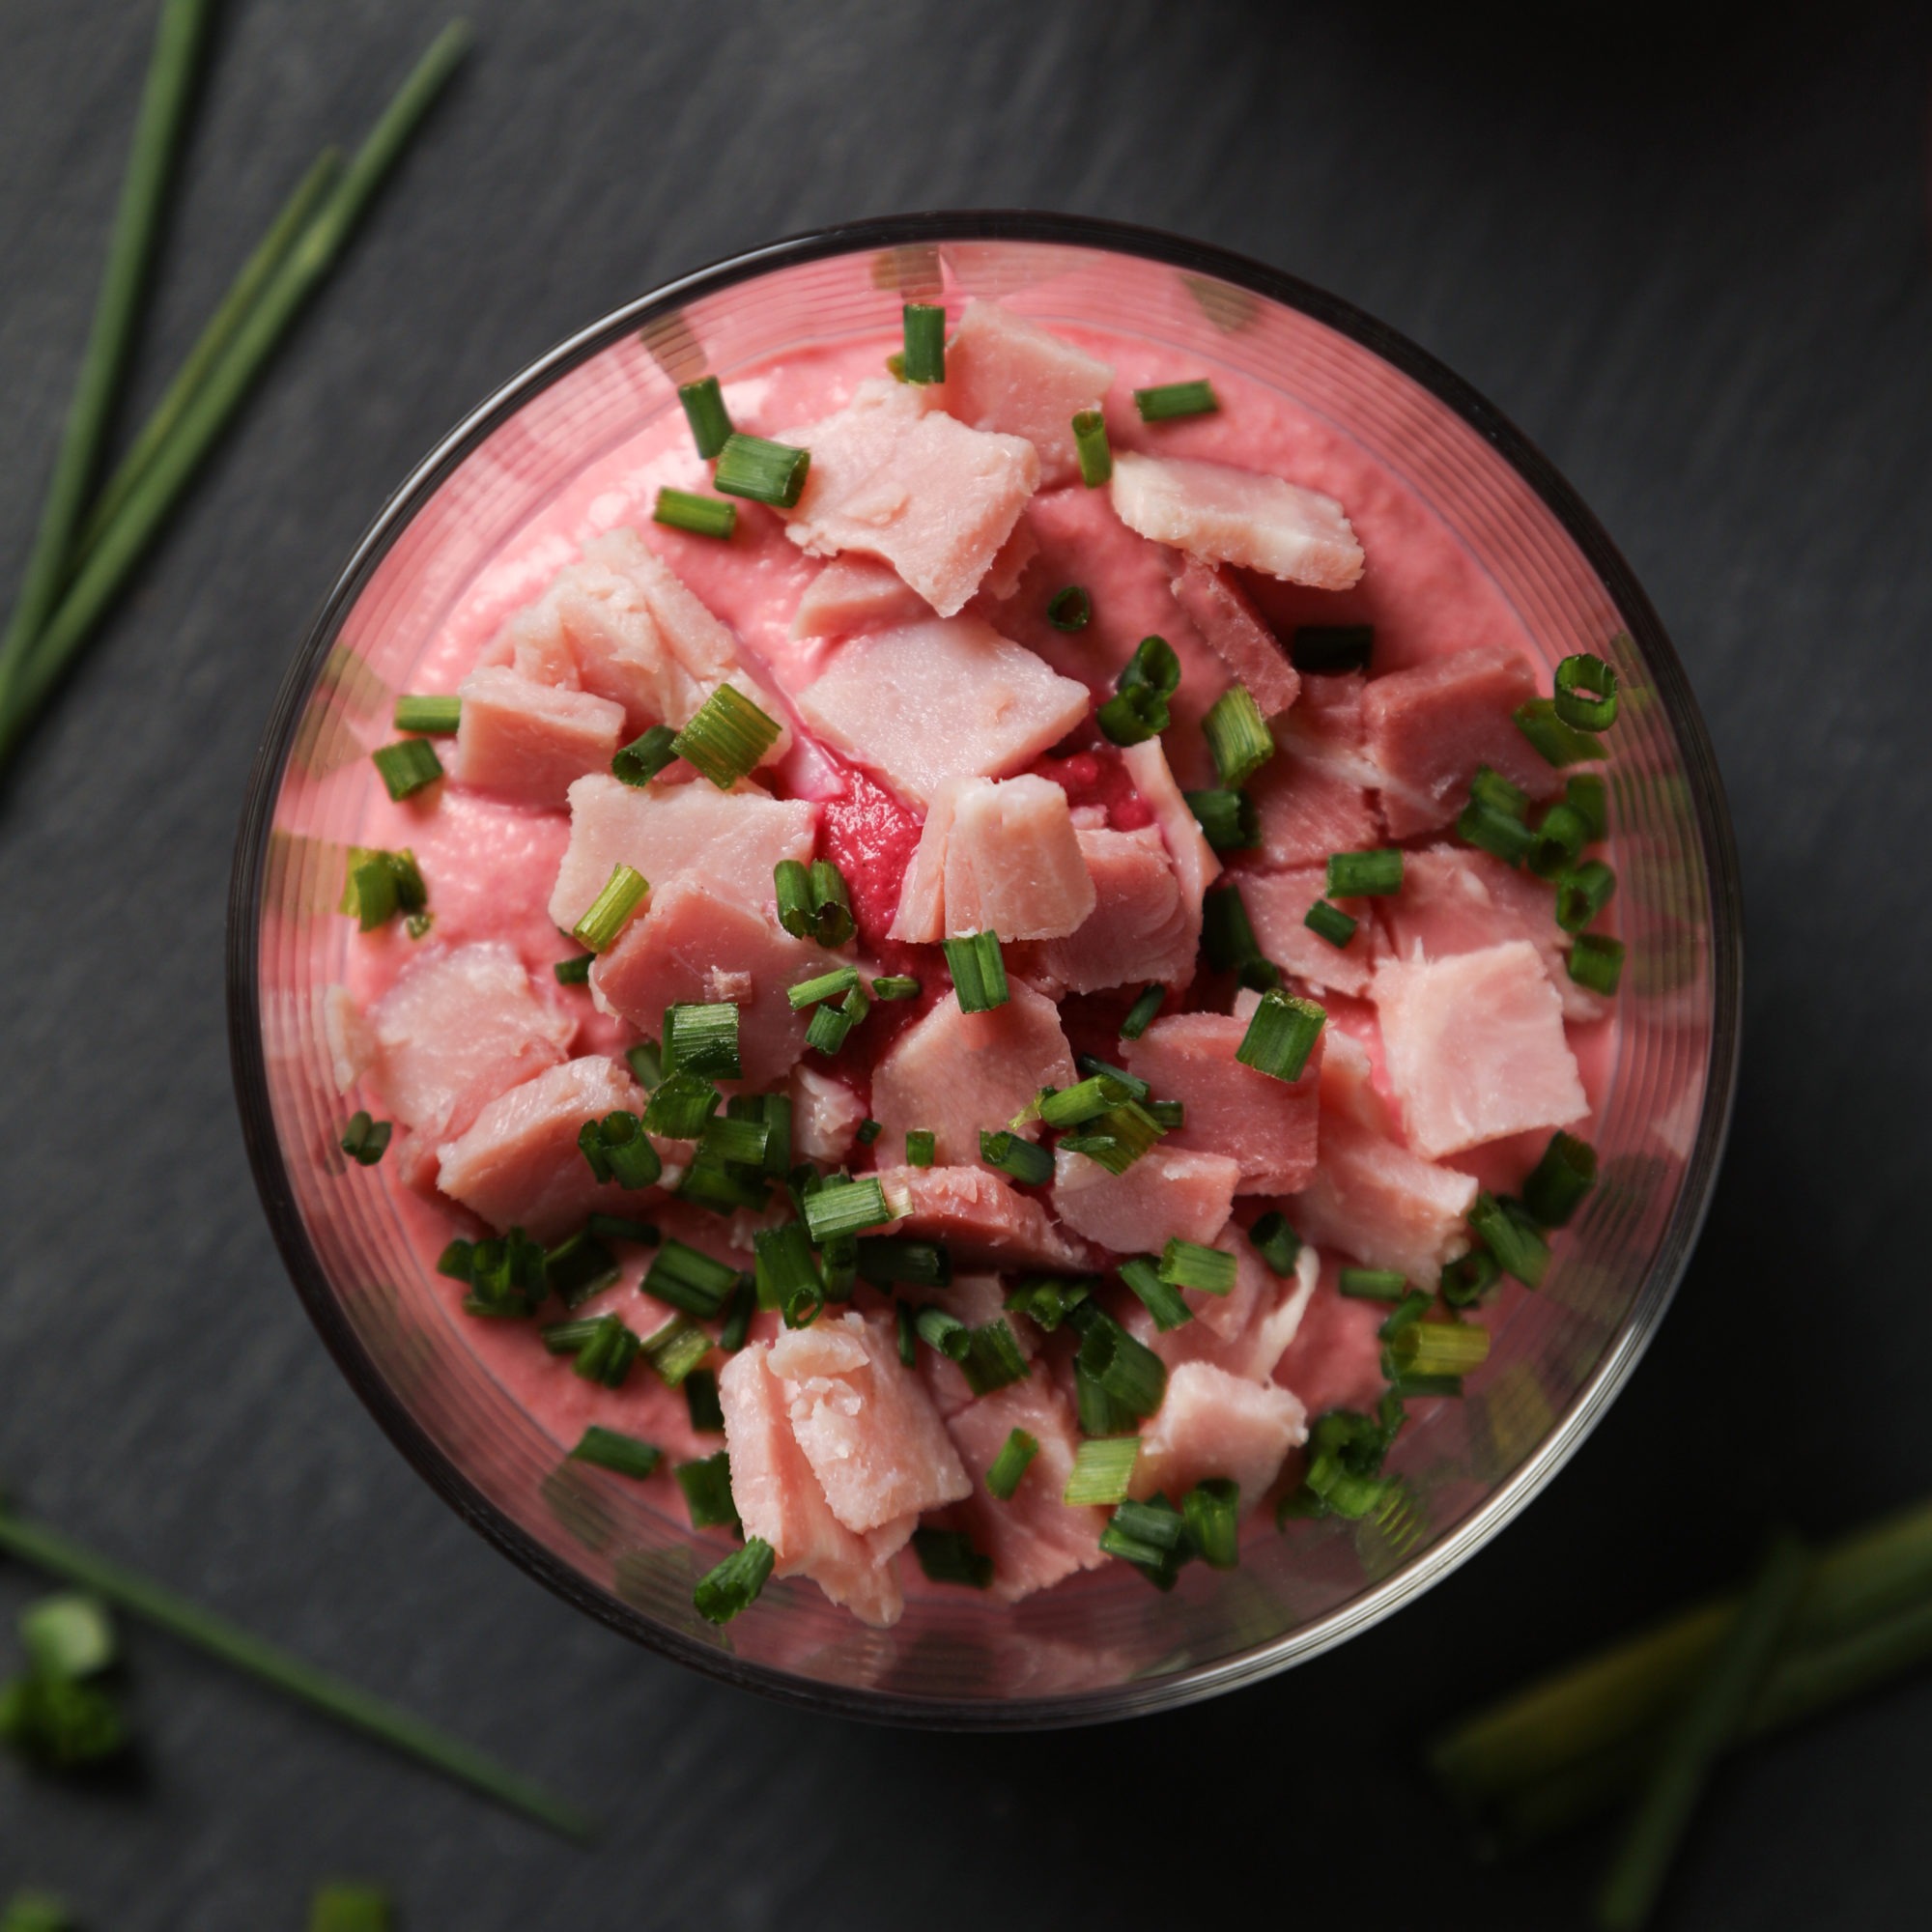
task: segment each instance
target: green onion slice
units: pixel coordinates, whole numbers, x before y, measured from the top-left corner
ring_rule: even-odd
[[[755,1295],[758,1307],[781,1312],[803,1293],[822,1297],[823,1289],[806,1225],[793,1221],[773,1229],[759,1231],[753,1236]]]
[[[399,803],[444,777],[443,767],[433,747],[424,738],[408,738],[376,750],[371,755],[390,798]]]
[[[713,539],[727,541],[734,535],[737,513],[735,504],[729,500],[668,487],[660,487],[653,511],[653,521],[659,525]]]
[[[796,506],[809,473],[810,451],[734,432],[723,445],[714,474],[715,487],[723,494],[754,500],[781,508]]]
[[[585,952],[554,962],[553,970],[555,982],[566,985],[580,985],[588,983],[590,970],[595,960],[596,954]]]
[[[652,1094],[641,1122],[648,1133],[670,1139],[696,1139],[722,1102],[715,1085],[696,1074],[681,1070],[666,1075]]]
[[[674,1475],[685,1497],[693,1528],[739,1525],[739,1517],[732,1494],[728,1453],[722,1449],[711,1456],[675,1465]]]
[[[943,941],[943,948],[962,1013],[986,1011],[1008,1003],[1010,994],[998,936],[990,930]]]
[[[945,309],[937,304],[908,302],[902,305],[903,334],[904,381],[923,386],[945,383]]]
[[[1577,774],[1567,781],[1563,802],[1585,821],[1588,833],[1586,843],[1600,842],[1608,837],[1608,810],[1605,780],[1599,774]]]
[[[1312,903],[1304,917],[1304,925],[1336,948],[1343,949],[1349,945],[1358,927],[1359,922],[1324,899],[1319,898]]]
[[[1137,1435],[1127,1435],[1088,1439],[1079,1445],[1061,1498],[1068,1506],[1114,1505],[1125,1500],[1140,1447]]]
[[[1554,711],[1563,724],[1584,732],[1602,733],[1614,723],[1617,713],[1618,677],[1613,666],[1589,653],[1568,655],[1559,663],[1554,677]]]
[[[1258,848],[1261,837],[1258,811],[1244,793],[1219,788],[1184,791],[1183,798],[1210,847],[1217,852]]]
[[[1110,443],[1104,419],[1098,409],[1079,412],[1071,420],[1082,483],[1090,489],[1103,485],[1111,479],[1113,465]]]
[[[1167,996],[1167,988],[1159,982],[1151,982],[1143,988],[1121,1026],[1121,1037],[1129,1040],[1140,1038],[1157,1016]]]
[[[1579,933],[1575,939],[1567,962],[1568,975],[1577,983],[1605,996],[1614,995],[1618,989],[1626,950],[1623,942],[1605,935]]]
[[[927,1580],[983,1589],[992,1581],[994,1566],[991,1558],[976,1550],[965,1532],[924,1527],[914,1530],[911,1547]]]
[[[640,1349],[644,1357],[666,1388],[677,1389],[710,1352],[713,1343],[709,1333],[681,1313],[644,1340]]]
[[[1166,1386],[1166,1367],[1158,1355],[1131,1336],[1120,1323],[1092,1302],[1083,1305],[1091,1311],[1078,1351],[1078,1365],[1102,1387],[1112,1399],[1140,1418],[1150,1416],[1158,1408]]]
[[[394,729],[401,731],[437,735],[452,735],[460,726],[462,701],[459,696],[400,695],[396,700],[393,717]]]
[[[985,1472],[983,1480],[988,1493],[998,1500],[1010,1500],[1026,1471],[1040,1450],[1040,1443],[1030,1432],[1016,1427],[1010,1431],[1004,1444]]]
[[[631,867],[620,863],[614,865],[607,883],[574,927],[572,936],[591,953],[602,953],[611,948],[649,891],[647,880]]]
[[[1494,1257],[1501,1269],[1531,1289],[1539,1288],[1544,1278],[1550,1259],[1548,1247],[1526,1215],[1520,1218],[1511,1213],[1506,1205],[1485,1191],[1479,1194],[1468,1214],[1469,1224]]]
[[[1223,787],[1237,791],[1275,754],[1275,743],[1254,697],[1244,685],[1236,682],[1217,698],[1203,719],[1203,730]]]
[[[1407,1292],[1407,1279],[1398,1271],[1358,1266],[1345,1266],[1339,1271],[1338,1290],[1343,1296],[1385,1302],[1400,1302]]]
[[[1599,1164],[1594,1146],[1563,1130],[1553,1134],[1537,1165],[1523,1184],[1523,1205],[1534,1219],[1548,1229],[1566,1225],[1595,1183]]]
[[[1330,854],[1326,862],[1326,887],[1329,896],[1348,897],[1393,895],[1401,891],[1405,857],[1399,847],[1375,850]]]
[[[662,1460],[663,1452],[659,1447],[641,1439],[599,1425],[589,1425],[584,1431],[576,1447],[569,1452],[571,1460],[586,1463],[639,1480],[646,1479],[654,1473]]]
[[[1084,629],[1091,620],[1093,609],[1090,593],[1080,585],[1068,585],[1056,592],[1046,605],[1046,616],[1053,628],[1064,633],[1073,633]]]
[[[677,758],[677,731],[669,725],[660,724],[650,726],[637,739],[617,752],[611,759],[611,772],[623,782],[634,787],[644,787]]]
[[[1241,985],[1264,993],[1280,986],[1280,971],[1262,952],[1237,885],[1229,880],[1209,888],[1203,895],[1202,951],[1211,970],[1234,973]]]
[[[870,991],[875,1002],[890,1002],[917,999],[922,991],[921,982],[916,977],[906,975],[878,976],[870,980]]]
[[[712,1079],[742,1078],[739,1039],[740,1011],[736,1002],[728,1002],[674,1004],[665,1009],[662,1038],[664,1063],[667,1074],[696,1074]]]
[[[719,1626],[732,1621],[756,1600],[773,1572],[776,1558],[773,1547],[762,1538],[749,1538],[744,1547],[711,1570],[694,1585],[693,1605],[706,1620]]]
[[[1598,758],[1603,753],[1590,733],[1577,729],[1558,716],[1554,698],[1538,697],[1519,705],[1512,714],[1517,726],[1547,763],[1558,768]]]
[[[1564,873],[1556,882],[1556,920],[1562,929],[1573,934],[1581,932],[1602,911],[1615,893],[1616,879],[1612,868],[1599,860],[1588,860]]]
[[[1488,1329],[1475,1322],[1416,1321],[1403,1327],[1389,1343],[1391,1352],[1404,1377],[1463,1377],[1482,1365],[1488,1358],[1492,1340]]]
[[[1001,1317],[970,1330],[968,1350],[959,1364],[972,1394],[978,1397],[1027,1378],[1032,1370],[1009,1323]]]
[[[1219,1296],[1230,1294],[1236,1284],[1237,1261],[1234,1253],[1175,1237],[1167,1241],[1159,1265],[1160,1279],[1179,1288],[1193,1289]]]
[[[1293,1273],[1303,1244],[1299,1236],[1280,1210],[1270,1210],[1258,1218],[1249,1231],[1248,1238],[1268,1267],[1279,1279]]]
[[[725,1428],[716,1377],[710,1371],[699,1369],[686,1376],[683,1386],[691,1427],[696,1434],[723,1434]]]
[[[1188,1539],[1201,1558],[1214,1569],[1232,1569],[1238,1565],[1239,1487],[1230,1478],[1207,1478],[1196,1484],[1183,1500],[1182,1509]]]
[[[719,456],[733,433],[728,412],[723,398],[719,378],[708,376],[698,381],[680,385],[678,392],[699,459],[709,461]]]
[[[834,969],[787,988],[787,998],[792,1010],[798,1011],[826,1000],[839,998],[860,984],[860,976],[856,968],[847,966]]]
[[[665,1238],[642,1281],[642,1292],[696,1317],[707,1320],[720,1314],[725,1295],[737,1285],[738,1270],[675,1238]]]
[[[782,727],[734,686],[720,683],[673,739],[673,750],[720,790],[727,791],[751,773],[778,741]]]
[[[1142,422],[1153,423],[1219,412],[1219,403],[1209,380],[1198,379],[1138,389],[1132,392]]]
[[[1054,1171],[1054,1156],[1046,1150],[1009,1131],[981,1129],[980,1133],[980,1154],[982,1162],[1024,1185],[1043,1185],[1051,1180]]]
[[[1167,1280],[1152,1256],[1136,1256],[1120,1262],[1118,1269],[1121,1279],[1146,1308],[1160,1331],[1170,1331],[1194,1319],[1192,1311],[1175,1285]]]
[[[1301,1078],[1325,1022],[1326,1010],[1316,1003],[1273,989],[1264,994],[1236,1051],[1236,1060],[1272,1077],[1291,1083]]]
[[[908,1129],[905,1136],[906,1157],[908,1165],[929,1169],[934,1163],[936,1151],[936,1136],[933,1131],[923,1129]]]
[[[392,1138],[393,1124],[387,1122],[376,1122],[366,1110],[358,1110],[348,1122],[339,1142],[342,1151],[362,1166],[372,1166],[380,1162]]]
[[[943,1244],[932,1240],[891,1236],[860,1236],[856,1245],[856,1268],[859,1278],[883,1289],[897,1285],[923,1287],[946,1287],[953,1280],[950,1253]]]
[[[895,1218],[877,1177],[864,1176],[851,1179],[830,1181],[807,1198],[803,1209],[813,1241],[821,1243],[838,1236],[856,1234],[869,1227],[885,1225]]]

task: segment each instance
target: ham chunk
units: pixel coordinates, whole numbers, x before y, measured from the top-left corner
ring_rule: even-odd
[[[1158,981],[1179,989],[1193,978],[1199,942],[1199,904],[1187,902],[1159,828],[1150,825],[1131,832],[1083,828],[1075,835],[1094,894],[1094,909],[1070,936],[1031,946],[1013,957],[1013,968],[1052,997]]]
[[[623,739],[625,716],[621,706],[591,694],[535,683],[503,667],[480,666],[458,686],[463,707],[448,774],[458,782],[541,807],[561,807],[572,781],[594,770],[606,770]]]
[[[1304,1186],[1315,1170],[1318,1145],[1321,1067],[1325,1049],[1327,1028],[1298,1081],[1286,1083],[1240,1064],[1235,1057],[1247,1029],[1245,1019],[1197,1012],[1154,1020],[1140,1039],[1122,1043],[1127,1071],[1149,1082],[1154,1098],[1182,1101],[1184,1124],[1164,1136],[1161,1151],[1189,1151],[1232,1159],[1238,1175],[1236,1191],[1243,1193],[1288,1193]]]
[[[1220,874],[1221,865],[1205,837],[1170,769],[1158,737],[1122,749],[1122,763],[1163,836],[1184,899],[1193,911],[1193,940],[1198,945],[1201,902],[1206,890]]]
[[[570,1015],[554,1010],[539,997],[513,947],[484,942],[414,953],[368,1014],[375,1080],[393,1117],[407,1125],[440,1139],[462,1132],[488,1100],[562,1061],[576,1026]]]
[[[1346,1115],[1324,1111],[1321,1124],[1321,1161],[1310,1182],[1287,1207],[1295,1230],[1322,1248],[1338,1248],[1365,1265],[1395,1270],[1425,1291],[1434,1287],[1444,1264],[1470,1246],[1465,1217],[1479,1188],[1474,1178],[1435,1164]]]
[[[572,1231],[586,1213],[602,1208],[624,1212],[638,1194],[598,1182],[577,1143],[582,1122],[617,1110],[641,1112],[647,1097],[624,1068],[603,1056],[586,1056],[553,1066],[489,1101],[463,1133],[439,1148],[438,1186],[500,1233],[519,1224],[536,1240],[548,1243]]]
[[[915,385],[885,381],[861,384],[848,407],[816,423],[781,433],[778,440],[811,451],[810,465],[798,504],[788,516],[788,536],[810,554],[822,556],[853,550],[883,559],[942,616],[954,616],[973,596],[1039,481],[1039,459],[1031,444],[1019,438],[976,430],[933,408]]]
[[[892,936],[902,941],[931,943],[943,937],[991,930],[1006,942],[1058,938],[1072,933],[1094,908],[1095,895],[1064,788],[1041,777],[1022,776],[1002,781],[978,779],[955,781],[934,802],[907,876]]]
[[[1117,1253],[1159,1252],[1171,1237],[1210,1245],[1227,1223],[1240,1173],[1236,1162],[1218,1154],[1172,1150],[1165,1143],[1152,1149],[1118,1177],[1082,1152],[1056,1152],[1053,1203],[1062,1223],[1078,1235]]]
[[[1569,1125],[1586,1116],[1589,1106],[1564,1032],[1561,1000],[1531,943],[1517,940],[1435,962],[1384,961],[1373,984],[1390,1081],[1400,1101],[1409,1145],[1426,1157],[1438,1158],[1515,1133]]]
[[[831,638],[916,622],[931,615],[931,607],[898,576],[891,564],[855,554],[838,556],[824,566],[803,594],[789,629],[793,639]]]
[[[950,992],[897,1037],[874,1069],[871,1109],[884,1130],[882,1141],[897,1149],[908,1129],[926,1129],[934,1133],[937,1164],[970,1167],[980,1159],[979,1131],[1005,1129],[1044,1086],[1067,1087],[1079,1078],[1053,1003],[1015,980],[1008,1003],[985,1012],[962,1013],[956,994]],[[1036,1139],[1039,1130],[1037,1121],[1015,1130]]]
[[[1278,750],[1245,787],[1256,809],[1261,840],[1260,861],[1268,867],[1287,868],[1323,862],[1331,852],[1372,849],[1385,842],[1383,825],[1371,792],[1380,776],[1363,754],[1321,723],[1302,715],[1311,708],[1305,697],[1293,716],[1275,728]],[[1340,680],[1309,680],[1310,687]]]
[[[1229,572],[1186,555],[1170,586],[1177,602],[1200,635],[1254,698],[1264,719],[1286,712],[1295,701],[1302,683],[1284,647]]]
[[[606,774],[582,778],[570,787],[571,837],[549,902],[552,921],[569,931],[604,888],[615,864],[633,866],[657,893],[687,873],[697,874],[712,894],[747,908],[769,908],[775,903],[774,868],[781,859],[811,860],[819,807],[806,801],[773,799],[750,784],[725,794],[705,783],[636,788]]]
[[[1236,1287],[1227,1297],[1217,1297],[1187,1290],[1183,1295],[1198,1319],[1167,1331],[1159,1331],[1145,1307],[1130,1308],[1125,1319],[1129,1331],[1160,1356],[1170,1371],[1187,1362],[1205,1362],[1236,1377],[1266,1383],[1297,1334],[1319,1281],[1320,1259],[1312,1244],[1302,1247],[1293,1274],[1278,1280],[1256,1254],[1246,1236],[1230,1230],[1218,1245],[1233,1247],[1237,1259]]]
[[[646,912],[631,921],[615,945],[590,968],[590,988],[599,1009],[654,1037],[660,1033],[664,1010],[669,1005],[735,998],[739,1009],[739,1050],[744,1078],[754,1089],[782,1081],[801,1057],[811,1013],[792,1010],[786,989],[843,963],[818,946],[790,937],[766,914],[718,896],[689,874],[653,893]]]
[[[1566,1020],[1586,1021],[1602,1016],[1603,1002],[1571,980],[1564,965],[1571,939],[1555,923],[1553,889],[1546,882],[1510,867],[1485,851],[1443,845],[1406,854],[1402,892],[1382,901],[1393,952],[1398,958],[1438,960],[1484,949],[1507,939],[1523,939],[1535,946],[1550,980],[1560,993]]]
[[[1401,839],[1450,823],[1463,805],[1478,767],[1486,764],[1540,800],[1554,797],[1563,787],[1564,778],[1542,758],[1513,721],[1514,707],[1538,695],[1537,673],[1523,655],[1503,645],[1466,649],[1370,680],[1364,699],[1365,747],[1380,773],[1381,802],[1390,837]]]
[[[1362,576],[1365,557],[1341,505],[1332,498],[1273,476],[1206,461],[1153,457],[1122,450],[1116,454],[1110,490],[1114,508],[1130,530],[1202,559],[1252,569],[1282,580],[1326,590],[1350,589]]]
[[[948,780],[1004,776],[1025,766],[1087,717],[1091,699],[1086,685],[1052,672],[1043,660],[972,616],[918,623],[852,639],[838,647],[827,671],[799,696],[799,708],[809,724],[855,761],[879,770],[899,792],[928,807]]]
[[[1299,1327],[1274,1370],[1274,1380],[1297,1394],[1311,1417],[1341,1407],[1371,1413],[1386,1385],[1381,1368],[1382,1342],[1378,1332],[1388,1312],[1385,1303],[1341,1296],[1338,1287],[1339,1263],[1323,1261],[1320,1278]]]
[[[947,1287],[923,1291],[919,1298],[943,1309],[972,1329],[1004,1320],[1022,1355],[1031,1361],[1037,1351],[1037,1330],[1024,1316],[1005,1309],[1005,1293],[1000,1277],[992,1274],[957,1274]],[[977,1399],[960,1367],[937,1350],[922,1347],[918,1351],[918,1370],[940,1415],[949,1420]]]
[[[938,1413],[917,1376],[898,1358],[895,1324],[887,1318],[847,1313],[782,1335],[772,1344],[765,1367],[784,1385],[793,1435],[817,1477],[833,1515],[846,1528],[863,1535],[966,1497],[972,1487]]]
[[[858,1128],[867,1117],[866,1105],[848,1085],[801,1063],[793,1068],[790,1084],[793,1157],[837,1166],[849,1153]]]
[[[1039,542],[1028,516],[1023,513],[1005,543],[991,561],[981,582],[980,594],[998,603],[1010,599],[1016,592],[1029,565],[1039,553]]]
[[[973,428],[1026,439],[1038,454],[1041,488],[1068,482],[1079,473],[1071,421],[1078,412],[1098,407],[1113,379],[1112,367],[1067,343],[1036,323],[976,298],[967,302],[946,352],[945,406],[950,414]]]
[[[1071,1404],[1047,1375],[1036,1372],[1027,1380],[994,1391],[963,1407],[948,1420],[948,1428],[975,1488],[959,1514],[976,1548],[991,1557],[994,1571],[987,1594],[1008,1605],[1106,1560],[1097,1545],[1108,1517],[1104,1509],[1065,1505],[1061,1499],[1079,1444]],[[1010,1498],[1001,1501],[986,1492],[983,1477],[1015,1428],[1029,1433],[1040,1446]]]
[[[1251,1506],[1273,1485],[1289,1451],[1307,1440],[1307,1414],[1299,1399],[1285,1388],[1238,1378],[1204,1362],[1187,1362],[1171,1372],[1161,1406],[1144,1431],[1130,1489],[1138,1499],[1163,1492],[1176,1502],[1198,1482],[1209,1478],[1232,1479],[1238,1485],[1242,1506]]]
[[[1092,1258],[1086,1246],[1054,1225],[1040,1203],[1011,1186],[1001,1175],[984,1168],[958,1166],[929,1168],[895,1167],[878,1170],[887,1199],[898,1217],[892,1230],[895,1235],[948,1243],[956,1264],[1085,1270]]]
[[[864,1536],[849,1529],[834,1516],[816,1474],[794,1435],[786,1388],[768,1369],[772,1344],[753,1341],[727,1360],[719,1377],[720,1403],[724,1413],[733,1498],[747,1537],[759,1537],[773,1547],[776,1576],[805,1575],[816,1582],[827,1597],[877,1629],[891,1627],[903,1611],[903,1595],[891,1560],[909,1539],[915,1520],[904,1520]]]
[[[1355,997],[1366,995],[1373,980],[1378,936],[1371,905],[1362,899],[1330,901],[1360,923],[1346,947],[1338,948],[1305,924],[1306,914],[1315,901],[1326,896],[1325,867],[1317,866],[1243,876],[1240,881],[1243,901],[1264,954],[1278,967],[1317,986]]]

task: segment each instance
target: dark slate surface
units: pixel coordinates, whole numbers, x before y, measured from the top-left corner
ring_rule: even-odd
[[[1505,1868],[1479,1867],[1410,1771],[1416,1737],[1463,1704],[1739,1573],[1776,1515],[1824,1535],[1932,1488],[1923,1287],[1927,761],[1921,659],[1932,619],[1932,414],[1922,13],[1863,6],[1607,9],[979,4],[892,0],[542,7],[485,0],[480,53],[0,800],[5,1143],[0,1161],[0,1473],[48,1516],[606,1806],[616,1822],[602,1850],[579,1855],[146,1634],[132,1639],[145,1769],[127,1786],[78,1794],[0,1770],[0,1888],[30,1878],[68,1889],[101,1932],[296,1927],[310,1882],[337,1870],[392,1881],[419,1932],[436,1928],[1209,1923],[1270,1873],[1297,1919],[1497,1928],[1577,1923],[1605,1844],[1591,1834]],[[247,1177],[229,1094],[219,953],[229,847],[254,737],[300,628],[387,487],[471,401],[555,338],[664,276],[774,234],[906,206],[1059,206],[1182,228],[1298,271],[1380,314],[1465,373],[1552,454],[1625,548],[1681,644],[1733,789],[1750,909],[1747,1037],[1739,1126],[1710,1228],[1678,1307],[1631,1390],[1563,1479],[1495,1548],[1394,1623],[1284,1680],[1123,1731],[990,1740],[894,1734],[805,1717],[697,1681],[578,1619],[461,1527],[412,1475],[339,1381],[284,1282]],[[0,581],[15,574],[93,295],[153,12],[119,0],[0,3]],[[1737,1764],[1702,1817],[1663,1918],[1699,1928],[1922,1925],[1932,1914],[1922,1837],[1932,1681],[1920,1681]],[[358,132],[442,15],[432,0],[232,0],[198,126],[138,385],[145,402],[315,148]],[[1539,38],[1568,11],[1603,24],[1593,44]],[[0,1568],[0,1611],[33,1586]]]

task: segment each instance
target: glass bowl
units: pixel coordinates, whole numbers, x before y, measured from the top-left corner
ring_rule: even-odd
[[[953,1727],[1029,1726],[1110,1719],[1218,1693],[1313,1656],[1396,1610],[1492,1538],[1566,1462],[1629,1376],[1666,1308],[1699,1228],[1719,1162],[1733,1092],[1740,1006],[1739,884],[1731,830],[1708,737],[1673,648],[1631,571],[1571,488],[1493,408],[1418,348],[1347,304],[1276,270],[1182,239],[1082,218],[969,213],[866,221],[776,243],[687,276],[623,307],[535,362],[457,427],[397,490],[349,561],[285,678],[250,782],[233,878],[227,960],[232,1049],[244,1133],[264,1202],[299,1295],[352,1384],[411,1462],[469,1523],[571,1603],[657,1650],[727,1681],[848,1715]],[[1610,770],[1621,931],[1630,948],[1615,1059],[1597,1130],[1604,1178],[1566,1235],[1542,1293],[1513,1301],[1463,1401],[1429,1404],[1390,1460],[1411,1484],[1422,1532],[1406,1545],[1344,1520],[1250,1526],[1236,1572],[1190,1568],[1168,1595],[1117,1563],[1007,1609],[911,1578],[904,1620],[887,1633],[862,1627],[803,1579],[772,1583],[753,1612],[715,1630],[692,1611],[691,1584],[723,1551],[666,1509],[670,1491],[569,1463],[466,1349],[449,1286],[429,1276],[404,1234],[395,1161],[344,1173],[323,994],[341,975],[353,923],[336,913],[346,857],[378,783],[365,753],[387,736],[388,706],[464,587],[558,488],[676,402],[675,384],[855,334],[895,331],[903,294],[928,292],[939,275],[951,299],[991,296],[1046,322],[1092,323],[1173,349],[1178,367],[1245,374],[1327,419],[1401,476],[1489,574],[1549,666],[1578,648],[1611,654],[1625,694]]]

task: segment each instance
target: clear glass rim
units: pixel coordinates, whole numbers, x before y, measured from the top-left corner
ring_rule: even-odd
[[[646,1647],[715,1678],[820,1712],[918,1727],[981,1731],[1066,1727],[1168,1709],[1225,1692],[1313,1658],[1390,1615],[1460,1566],[1529,1503],[1580,1446],[1636,1366],[1673,1297],[1704,1221],[1730,1123],[1736,1085],[1742,993],[1741,885],[1732,824],[1709,734],[1673,644],[1633,571],[1577,494],[1527,437],[1464,381],[1404,335],[1339,298],[1253,259],[1162,231],[1091,217],[1017,211],[964,211],[876,217],[814,230],[734,255],[681,276],[623,305],[536,358],[449,431],[388,497],[314,617],[279,690],[248,781],[231,878],[226,945],[226,988],[232,1070],[248,1158],[276,1242],[302,1304],[354,1390],[412,1465],[466,1522],[566,1602]],[[1492,1496],[1400,1570],[1326,1615],[1253,1650],[1160,1678],[1041,1699],[983,1700],[927,1697],[828,1684],[745,1661],[663,1626],[602,1591],[506,1516],[448,1457],[395,1394],[345,1315],[305,1228],[273,1122],[259,996],[260,920],[273,810],[302,714],[341,624],[392,545],[454,469],[535,394],[583,361],[673,308],[765,273],[838,254],[916,244],[989,241],[1067,245],[1122,253],[1222,280],[1306,315],[1379,356],[1458,414],[1515,469],[1564,529],[1607,589],[1654,676],[1684,760],[1706,875],[1712,1001],[1709,1078],[1701,1120],[1670,1218],[1627,1316],[1557,1426]]]

